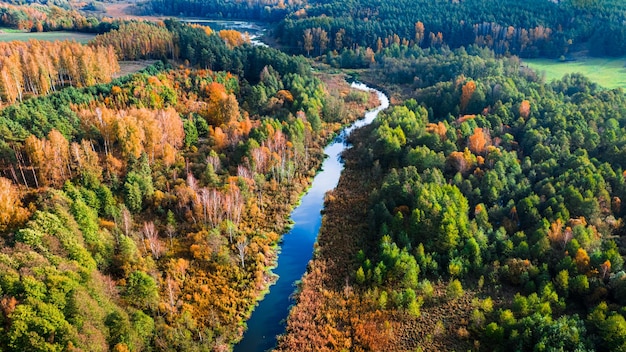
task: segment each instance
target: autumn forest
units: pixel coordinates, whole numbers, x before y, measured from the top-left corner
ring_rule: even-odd
[[[380,103],[375,93],[352,88],[347,80],[359,80],[386,93],[392,105],[348,138],[351,146],[342,156],[345,167],[337,187],[325,195],[322,224],[310,263],[287,305],[293,304],[275,348],[280,351],[626,351],[625,207],[620,203],[626,196],[626,96],[621,88],[610,90],[578,73],[550,82],[524,64],[524,58],[537,57],[566,61],[588,56],[622,57],[626,52],[626,7],[618,0],[444,1],[310,0],[294,1],[150,0],[127,7],[133,18],[107,15],[108,4],[61,1],[9,1],[0,5],[0,34],[68,31],[93,35],[89,42],[31,40],[0,42],[0,351],[230,351],[251,327],[246,324],[258,301],[271,290],[282,237],[292,225],[288,217],[320,169],[325,147],[343,129]],[[260,21],[270,46],[253,45],[248,34],[184,21],[184,16]]]

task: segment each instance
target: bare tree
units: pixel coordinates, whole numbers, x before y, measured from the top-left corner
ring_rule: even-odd
[[[170,247],[173,247],[173,239],[176,235],[176,231],[174,226],[172,224],[168,224],[166,227],[166,231],[170,242]]]
[[[303,39],[303,47],[306,52],[307,50],[307,56],[309,56],[310,51],[313,50],[313,35],[311,31],[311,29],[306,29],[304,30]]]
[[[245,266],[245,261],[244,263],[246,251],[247,253],[248,240],[246,237],[242,236],[238,241],[236,245],[241,263],[242,268],[246,267]]]
[[[148,246],[154,258],[158,260],[164,251],[164,249],[158,237],[158,231],[155,226],[153,222],[144,222],[144,226],[142,232],[144,237],[144,241],[148,243]]]
[[[122,211],[122,223],[124,234],[127,236],[129,236],[131,230],[133,219],[132,221],[132,216],[129,210],[125,207]]]
[[[199,201],[201,202],[203,211],[203,220],[205,225],[207,224],[208,220],[208,212],[210,197],[209,189],[203,188],[199,190]]]
[[[206,161],[207,165],[212,165],[214,172],[218,173],[221,169],[221,162],[218,155],[214,152],[213,152],[207,156]]]
[[[216,226],[222,221],[223,217],[222,202],[224,201],[224,197],[222,196],[221,192],[216,189],[211,189],[209,193],[209,199],[208,203],[209,213],[209,219],[212,227]]]
[[[169,298],[169,303],[171,312],[176,312],[176,305],[178,297],[178,293],[180,290],[176,281],[172,279],[170,275],[167,275],[166,281],[167,285],[167,291]]]

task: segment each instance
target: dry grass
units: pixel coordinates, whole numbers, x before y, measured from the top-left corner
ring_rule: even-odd
[[[138,61],[119,61],[120,71],[112,78],[116,78],[130,74],[135,73],[142,70],[158,61],[159,60],[142,60]]]
[[[129,12],[135,2],[130,2],[123,2],[107,3],[103,3],[105,10],[105,16],[118,19],[129,19],[153,21],[160,21],[169,17],[157,16],[141,16],[133,15]]]

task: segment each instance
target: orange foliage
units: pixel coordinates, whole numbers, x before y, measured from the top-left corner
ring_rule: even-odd
[[[124,166],[124,164],[118,159],[111,154],[105,156],[105,169],[110,178],[113,174],[118,176],[122,173]]]
[[[568,222],[569,226],[574,227],[579,225],[583,226],[587,226],[587,222],[584,216],[582,216],[578,218],[570,218]]]
[[[445,139],[446,137],[447,130],[446,125],[441,122],[436,123],[438,124],[432,123],[428,123],[426,127],[427,132],[438,134],[441,139]]]
[[[607,260],[599,267],[601,268],[602,278],[606,278],[607,274],[610,273],[611,267],[611,262],[608,260]]]
[[[551,224],[550,228],[548,231],[548,237],[550,241],[553,246],[555,245],[560,247],[561,249],[565,249],[566,244],[571,240],[573,235],[572,231],[570,227],[567,227],[564,231],[563,228],[564,224],[559,217],[555,222]]]
[[[70,170],[70,166],[69,143],[61,133],[53,129],[49,133],[47,138],[39,139],[32,135],[27,138],[25,142],[26,153],[31,161],[33,167],[37,172],[36,183],[45,186],[51,185],[61,187],[65,181],[71,177]]]
[[[228,47],[232,48],[234,47],[243,45],[245,43],[249,43],[250,39],[247,33],[243,34],[236,30],[222,30],[218,32],[220,37],[224,40]]]
[[[457,119],[456,121],[459,125],[460,124],[468,120],[470,120],[475,119],[476,115],[474,114],[470,114],[472,115],[464,115]]]
[[[209,131],[211,136],[213,140],[213,144],[216,149],[219,150],[223,149],[227,144],[227,136],[220,127],[215,127]]]
[[[526,119],[529,116],[530,112],[530,102],[527,100],[523,100],[520,105],[519,110],[520,116]]]
[[[94,47],[84,46],[75,42],[52,42],[31,40],[27,42],[10,42],[0,43],[0,97],[2,101],[9,103],[22,100],[25,94],[41,95],[49,93],[59,87],[69,84],[80,87],[109,82],[113,74],[119,71],[119,66],[112,47],[98,46]]]
[[[284,101],[291,102],[293,102],[294,99],[292,93],[288,90],[279,90],[276,94],[276,96],[280,99]]]
[[[475,91],[476,87],[476,85],[474,81],[468,81],[462,88],[462,94],[460,104],[460,111],[464,112],[466,110],[467,106]]]
[[[450,153],[446,161],[447,165],[455,170],[459,172],[464,173],[470,170],[470,168],[474,166],[476,159],[467,147],[463,152],[457,151]]]
[[[26,221],[29,215],[28,210],[22,207],[21,199],[21,195],[18,188],[8,179],[0,177],[0,232],[5,232],[6,230],[21,224]]]
[[[425,28],[424,25],[421,21],[419,21],[415,23],[415,42],[417,45],[421,45],[424,39]]]
[[[130,22],[128,23],[122,23],[118,28],[97,36],[93,40],[91,45],[96,46],[113,47],[119,59],[132,60],[151,58],[172,58],[174,53],[174,40],[172,32],[163,27],[157,26],[147,22]]]
[[[208,26],[196,24],[191,24],[189,25],[193,28],[198,28],[203,30],[206,34],[207,35],[211,35],[213,32],[213,30]]]
[[[481,154],[485,152],[486,146],[490,145],[490,139],[488,130],[484,130],[481,128],[475,128],[473,135],[469,137],[468,142],[468,146],[470,150],[476,154]]]
[[[143,151],[147,152],[151,160],[167,156],[167,164],[173,163],[175,159],[175,151],[182,146],[185,135],[182,121],[178,113],[172,107],[162,110],[138,109],[134,108],[127,110],[116,110],[105,107],[97,107],[93,109],[83,109],[78,112],[82,123],[87,129],[94,128],[99,130],[104,140],[105,153],[109,153],[111,148],[115,145],[119,146],[123,156],[128,157],[132,155],[138,158]]]
[[[227,92],[225,86],[217,82],[213,82],[204,87],[204,93],[208,98],[206,110],[199,112],[206,119],[209,124],[217,127],[238,119],[240,115],[238,103],[234,95]]]

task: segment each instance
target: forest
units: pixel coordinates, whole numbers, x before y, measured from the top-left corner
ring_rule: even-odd
[[[623,23],[626,9],[622,1],[580,1],[572,0],[555,2],[542,0],[520,1],[487,1],[473,2],[437,1],[401,1],[388,2],[373,0],[357,0],[348,2],[314,1],[311,6],[287,17],[280,23],[276,32],[284,46],[298,52],[307,52],[311,42],[307,37],[306,31],[316,29],[326,35],[312,37],[312,45],[321,51],[334,50],[341,54],[342,49],[370,48],[377,51],[393,43],[415,45],[426,48],[446,45],[452,48],[474,44],[490,48],[499,55],[516,55],[522,57],[554,57],[565,56],[570,48],[587,47],[592,55],[606,55],[621,56],[626,52],[621,40],[625,35]]]
[[[293,1],[271,1],[263,2],[239,1],[227,2],[211,0],[192,1],[182,0],[165,1],[151,0],[149,4],[150,11],[167,15],[198,15],[211,18],[232,18],[261,20],[273,23],[280,21],[275,27],[274,34],[283,49],[289,52],[318,56],[332,50],[340,55],[344,50],[369,49],[377,51],[394,43],[420,46],[426,48],[446,45],[453,48],[475,44],[490,48],[498,55],[516,55],[522,57],[567,57],[569,50],[589,50],[591,55],[620,56],[626,54],[624,21],[626,17],[626,7],[622,1],[616,0],[593,1],[575,0],[552,1],[536,0],[521,2],[512,0],[466,1],[454,1],[398,0],[393,2],[374,0],[331,1],[325,0]]]
[[[242,336],[254,305],[270,288],[282,236],[290,226],[288,215],[322,164],[324,147],[340,129],[377,104],[375,95],[351,89],[338,73],[346,73],[386,92],[393,103],[373,124],[355,132],[343,157],[346,168],[336,189],[326,194],[323,224],[307,272],[298,287],[277,351],[424,351],[617,351],[626,350],[625,207],[620,204],[626,196],[626,97],[622,89],[609,90],[577,73],[548,83],[519,58],[544,57],[569,60],[572,55],[619,56],[626,54],[626,6],[619,0],[442,1],[402,0],[215,1],[151,0],[135,8],[143,13],[267,21],[276,48],[252,46],[246,34],[167,19],[152,21],[114,19],[82,13],[65,2],[22,5],[19,0],[0,5],[0,26],[27,31],[73,30],[98,34],[90,43],[32,41],[0,43],[0,351],[229,351]],[[121,75],[121,60],[156,60],[140,72]]]
[[[152,14],[156,13],[171,16],[180,16],[197,17],[227,19],[243,19],[260,20],[270,22],[274,22],[280,20],[289,14],[302,8],[307,4],[307,0],[237,0],[233,1],[223,0],[213,0],[191,1],[178,0],[174,1],[160,0],[151,0],[137,5],[138,11],[143,14]]]
[[[577,74],[547,84],[514,59],[498,60],[493,51],[483,48],[425,50],[395,45],[381,53],[380,60],[360,77],[389,88],[398,103],[352,140],[355,146],[346,156],[346,173],[337,190],[327,196],[326,226],[320,232],[318,252],[302,284],[296,305],[291,312],[286,333],[281,339],[278,350],[457,350],[616,351],[626,349],[626,321],[624,317],[623,225],[624,210],[620,203],[625,195],[624,148],[624,91],[606,90]],[[369,204],[360,210],[357,204]]]
[[[367,94],[352,92],[347,84],[327,84],[311,72],[304,58],[291,57],[276,50],[248,45],[244,34],[166,20],[160,23],[121,22],[86,45],[70,42],[14,42],[3,44],[0,127],[0,351],[150,351],[228,350],[242,335],[244,322],[258,298],[273,279],[269,271],[277,254],[277,243],[287,224],[287,215],[321,162],[322,148],[335,132],[366,109]],[[103,68],[116,68],[118,61],[147,58],[164,59],[139,73],[118,77]]]

